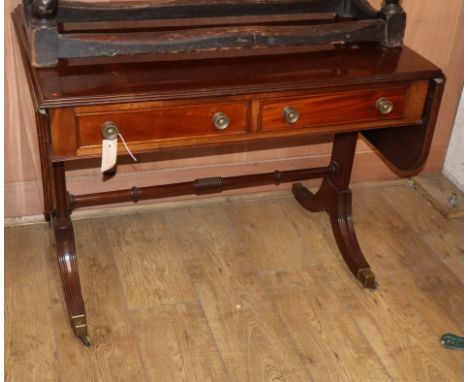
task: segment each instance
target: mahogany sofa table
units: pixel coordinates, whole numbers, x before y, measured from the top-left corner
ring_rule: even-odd
[[[315,52],[280,54],[269,56],[166,62],[135,61],[127,63],[73,65],[65,62],[51,68],[34,68],[28,59],[26,38],[18,12],[13,16],[35,108],[43,181],[45,218],[53,223],[60,275],[71,324],[76,335],[89,345],[85,308],[81,292],[71,213],[76,208],[102,204],[192,194],[202,194],[237,188],[323,178],[319,191],[314,195],[299,183],[294,183],[292,190],[297,201],[308,211],[326,211],[329,215],[337,244],[350,271],[365,288],[375,288],[375,277],[361,251],[353,227],[349,184],[358,133],[362,134],[401,175],[412,174],[422,166],[428,154],[443,90],[444,78],[441,70],[408,48],[385,48],[375,43],[320,47]],[[334,135],[334,142],[330,164],[326,167],[231,177],[218,177],[183,183],[83,195],[69,195],[66,188],[65,163],[101,157],[102,125],[107,122],[118,128],[135,154],[141,156],[157,153],[175,152],[182,156],[207,155],[214,152],[250,150],[266,145],[284,146],[300,144],[315,136]],[[119,142],[119,157],[129,156]]]

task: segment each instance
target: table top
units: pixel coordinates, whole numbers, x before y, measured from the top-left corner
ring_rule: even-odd
[[[79,61],[63,62],[52,68],[34,68],[30,66],[23,48],[23,56],[37,101],[38,107],[48,108],[95,104],[225,96],[252,93],[283,91],[347,85],[433,78],[442,76],[440,69],[406,46],[399,48],[385,48],[376,43],[366,43],[352,46],[335,45],[317,46],[313,52],[308,52],[233,58],[152,62],[136,57],[133,62],[97,64],[89,61],[85,64]],[[22,29],[15,20],[21,46],[25,44]]]

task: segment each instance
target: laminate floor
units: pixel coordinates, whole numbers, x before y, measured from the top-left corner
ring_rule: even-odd
[[[363,251],[377,276],[381,288],[376,292],[364,291],[349,273],[338,251],[325,213],[312,214],[302,209],[288,193],[276,193],[263,200],[233,199],[133,213],[128,215],[76,220],[74,224],[79,265],[90,330],[94,345],[87,349],[73,335],[68,323],[56,265],[52,230],[45,224],[8,227],[5,233],[5,340],[6,380],[22,382],[59,381],[157,381],[241,381],[325,381],[463,381],[463,352],[444,350],[439,343],[440,335],[447,332],[463,334],[463,219],[445,219],[414,189],[404,184],[383,183],[376,187],[358,187],[353,194],[356,231]]]

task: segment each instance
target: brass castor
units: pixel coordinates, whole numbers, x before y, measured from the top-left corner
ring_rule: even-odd
[[[81,335],[83,336],[79,336],[79,337],[85,346],[89,347],[93,344],[92,343],[91,339],[89,335]]]
[[[380,287],[379,283],[375,281],[373,286],[371,287],[373,288],[367,288],[372,292],[378,292]]]
[[[90,337],[88,334],[86,320],[86,315],[84,314],[79,314],[81,315],[76,315],[71,317],[71,323],[74,330],[75,335],[80,338],[84,345],[88,347],[91,346],[92,342]]]
[[[377,291],[378,289],[378,285],[375,279],[375,275],[374,274],[370,269],[371,268],[362,268],[364,269],[359,269],[356,277],[361,284],[362,284],[364,288],[369,289],[373,291]]]

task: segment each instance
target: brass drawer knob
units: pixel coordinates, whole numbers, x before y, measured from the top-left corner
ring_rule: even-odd
[[[292,107],[285,107],[283,111],[283,117],[286,122],[292,124],[296,123],[299,119],[300,118],[300,114],[298,110],[297,110]]]
[[[108,121],[102,125],[102,135],[104,139],[111,140],[117,139],[119,132],[117,125],[114,122]]]
[[[230,124],[230,120],[228,116],[224,113],[222,112],[218,112],[213,115],[212,120],[214,125],[216,129],[220,130],[224,130],[228,128]]]
[[[383,115],[385,115],[390,114],[393,110],[394,106],[392,101],[387,98],[384,98],[384,97],[377,100],[376,105],[377,110]]]

